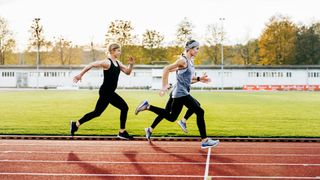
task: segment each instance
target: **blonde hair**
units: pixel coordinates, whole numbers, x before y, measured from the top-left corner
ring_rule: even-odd
[[[108,52],[110,53],[115,50],[120,48],[120,45],[116,43],[113,43],[109,45],[108,48]]]

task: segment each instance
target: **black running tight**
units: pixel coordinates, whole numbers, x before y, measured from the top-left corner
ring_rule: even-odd
[[[178,117],[183,107],[183,105],[194,112],[196,114],[197,118],[197,124],[200,134],[201,138],[203,139],[207,137],[205,124],[204,117],[204,111],[200,106],[199,102],[195,100],[192,96],[188,95],[183,97],[177,98],[173,98],[171,103],[169,98],[169,100],[166,106],[166,109],[164,109],[150,105],[150,106],[149,110],[153,112],[158,115],[159,115],[159,120],[161,121],[160,119],[164,118],[172,122],[176,120]],[[171,108],[170,109],[170,104],[171,104]],[[157,117],[155,121],[156,121],[158,117]]]
[[[127,120],[128,106],[127,104],[117,93],[113,92],[114,93],[109,93],[105,95],[102,95],[102,93],[100,93],[100,96],[96,104],[95,110],[89,113],[88,113],[82,117],[79,121],[80,124],[82,124],[96,117],[100,116],[107,107],[109,104],[109,103],[120,110],[120,129],[125,129],[126,121]]]
[[[153,122],[151,126],[154,129],[161,121],[164,117],[162,115],[158,115]],[[165,110],[167,111],[171,111],[171,106],[173,101],[173,97],[172,99],[171,95],[166,105]],[[184,117],[186,120],[189,119],[194,112],[192,109],[188,109],[185,115],[184,116]],[[196,102],[200,107],[200,104],[196,99],[191,96]]]

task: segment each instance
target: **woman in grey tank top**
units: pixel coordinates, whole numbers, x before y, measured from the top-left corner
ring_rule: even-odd
[[[163,96],[169,88],[168,79],[169,73],[176,70],[176,77],[177,83],[172,93],[172,102],[170,108],[163,109],[149,104],[147,100],[143,101],[136,109],[136,114],[142,111],[147,110],[151,111],[161,117],[160,121],[164,118],[172,122],[174,122],[178,117],[184,105],[189,109],[193,110],[197,117],[197,124],[200,134],[202,140],[201,145],[202,148],[205,148],[217,146],[220,142],[217,140],[213,140],[207,137],[206,128],[204,118],[204,110],[200,106],[200,105],[190,94],[190,84],[201,81],[202,82],[208,82],[210,79],[205,75],[198,77],[194,76],[194,68],[192,59],[198,54],[199,48],[199,44],[196,40],[191,40],[186,43],[185,49],[186,53],[179,58],[176,62],[167,66],[163,69],[162,84],[162,88],[160,91],[160,96]],[[147,139],[150,140],[152,132],[152,128],[150,127],[145,129]]]

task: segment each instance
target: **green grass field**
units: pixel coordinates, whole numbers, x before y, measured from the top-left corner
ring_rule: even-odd
[[[210,92],[194,91],[191,94],[198,99],[205,111],[205,117],[207,128],[207,132],[209,136],[247,137],[320,137],[320,93],[314,92],[224,92],[214,91]],[[0,91],[0,118],[1,122],[0,129],[0,134],[47,135],[69,135],[69,121],[78,119],[88,112],[92,111],[98,97],[98,90],[63,91],[42,90],[38,91]],[[127,123],[127,129],[130,134],[137,136],[144,136],[144,128],[150,126],[156,115],[151,112],[143,112],[137,116],[134,113],[135,108],[142,100],[147,99],[154,105],[163,107],[169,96],[159,97],[156,91],[121,91],[117,91],[127,102],[129,106],[129,111]],[[110,105],[101,116],[82,125],[76,135],[117,135],[119,127],[119,117],[120,111]],[[199,136],[194,114],[188,121],[188,134],[183,133],[175,122],[173,123],[163,120],[154,131],[153,136]],[[185,108],[179,117],[179,119],[185,114]]]

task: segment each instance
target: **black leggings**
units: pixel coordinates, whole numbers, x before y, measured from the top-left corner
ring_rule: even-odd
[[[102,93],[100,93],[100,96],[96,104],[95,110],[89,113],[88,113],[82,117],[79,121],[80,124],[82,124],[96,117],[99,117],[109,104],[109,103],[115,107],[121,110],[120,117],[120,129],[125,129],[126,122],[127,118],[128,109],[129,109],[127,104],[126,103],[117,93],[113,92],[114,93],[107,93],[106,95],[102,95]]]
[[[193,111],[197,116],[197,124],[200,134],[201,138],[203,139],[207,137],[205,124],[204,117],[204,111],[200,106],[200,105],[191,95],[187,95],[187,96],[177,98],[173,98],[172,101],[170,110],[166,109],[164,109],[150,105],[150,106],[149,110],[155,113],[172,122],[174,122],[178,117],[184,105],[189,109],[192,109]],[[169,107],[170,102],[170,98],[169,100],[166,107]]]
[[[154,129],[160,122],[164,117],[162,115],[158,115],[153,122],[151,126]],[[173,103],[173,99],[170,94],[170,97],[166,105],[165,110],[167,111],[171,111],[172,101]],[[187,119],[185,120],[189,119],[194,112],[192,109],[188,109],[185,115],[184,114],[184,119]],[[198,105],[200,106],[200,104],[196,99],[191,96]]]

